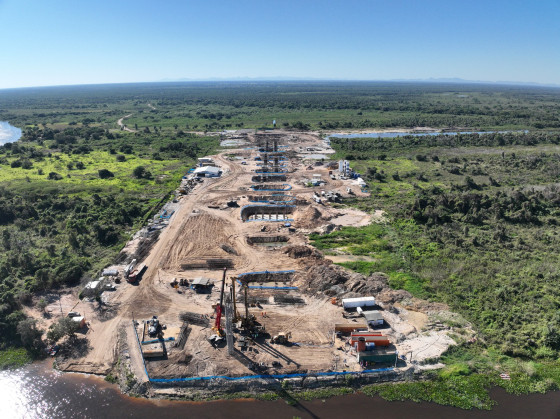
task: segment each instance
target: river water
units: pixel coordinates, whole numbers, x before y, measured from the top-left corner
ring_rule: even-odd
[[[4,144],[17,141],[22,135],[22,130],[9,124],[9,123],[4,121],[0,121],[0,145],[4,145]]]
[[[375,417],[428,419],[439,418],[467,419],[474,418],[523,418],[560,419],[560,392],[554,392],[543,395],[511,396],[500,390],[494,390],[491,395],[499,404],[491,411],[468,411],[427,403],[401,402],[388,402],[376,397],[371,398],[363,395],[354,395],[304,402],[296,406],[291,406],[282,401],[267,402],[243,400],[238,401],[194,402],[153,401],[128,397],[121,394],[117,388],[98,377],[79,374],[63,374],[52,369],[50,360],[33,364],[17,370],[0,372],[0,418],[124,418],[129,417],[158,419],[175,417],[194,418],[226,418],[230,419],[261,418],[340,418],[357,416],[363,418]]]

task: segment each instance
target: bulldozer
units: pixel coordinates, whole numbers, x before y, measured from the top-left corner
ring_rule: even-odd
[[[275,344],[288,344],[291,337],[291,332],[280,332],[279,334],[272,337],[270,341],[270,343]]]

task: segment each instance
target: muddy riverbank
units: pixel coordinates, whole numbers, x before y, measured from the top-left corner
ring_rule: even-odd
[[[236,418],[259,417],[276,418],[337,418],[353,415],[371,416],[372,412],[385,418],[402,418],[431,419],[435,417],[472,418],[528,418],[551,419],[560,417],[560,392],[520,396],[513,396],[500,389],[492,389],[491,396],[498,403],[492,411],[465,410],[428,403],[400,402],[387,402],[378,397],[369,397],[359,394],[334,397],[324,400],[305,401],[292,406],[283,400],[269,402],[248,400],[205,402],[184,402],[133,398],[121,394],[117,387],[96,376],[58,372],[51,368],[51,362],[45,361],[32,364],[16,370],[0,372],[0,392],[2,400],[0,404],[0,416],[7,418],[73,418],[77,417],[90,418],[104,417],[109,418],[125,417],[146,418],[156,417]]]

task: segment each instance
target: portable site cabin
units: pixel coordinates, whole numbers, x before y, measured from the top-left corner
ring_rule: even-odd
[[[378,348],[373,351],[361,351],[357,353],[358,362],[363,362],[386,363],[394,363],[397,361],[398,353],[397,351],[390,349],[382,348]]]
[[[101,293],[102,289],[102,283],[99,279],[95,281],[91,281],[87,283],[82,292],[83,295],[87,297],[92,297],[97,295]]]
[[[384,319],[380,311],[376,310],[373,311],[364,311],[363,310],[362,315],[366,320],[370,326],[378,326],[383,325],[384,321]]]
[[[86,326],[86,321],[84,316],[77,316],[71,318],[73,322],[74,322],[77,324],[79,329],[80,329]]]
[[[351,335],[351,344],[353,345],[357,344],[360,340],[367,343],[370,343],[377,347],[379,346],[386,347],[390,345],[390,342],[387,336],[377,335],[363,335],[359,336]]]
[[[343,299],[342,301],[344,309],[352,308],[365,307],[372,307],[376,305],[374,297],[360,297],[356,298],[351,298]]]

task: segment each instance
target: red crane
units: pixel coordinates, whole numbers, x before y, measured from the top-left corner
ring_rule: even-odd
[[[221,325],[221,319],[223,311],[223,302],[225,283],[227,268],[228,267],[224,268],[221,289],[220,298],[220,302],[216,306],[216,319],[214,329],[220,337],[224,335]]]

